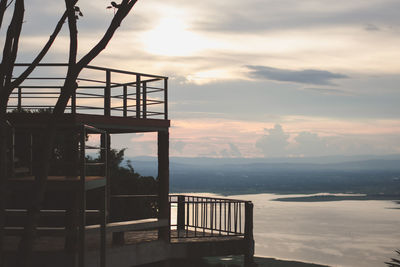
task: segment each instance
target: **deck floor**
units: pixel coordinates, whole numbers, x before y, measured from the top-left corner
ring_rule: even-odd
[[[179,236],[177,230],[171,230],[171,243],[200,242],[240,240],[244,237],[231,235],[232,236],[225,235],[221,235],[217,232],[212,233],[208,232],[189,231],[181,230]],[[60,236],[56,237],[50,237],[44,236],[42,237],[38,237],[35,243],[34,250],[39,252],[64,251],[65,238]],[[125,232],[125,245],[135,244],[145,242],[156,241],[158,238],[158,234],[157,230],[152,230],[146,231]],[[86,248],[88,251],[93,250],[98,250],[100,246],[100,234],[91,233],[86,235]],[[19,243],[20,237],[10,236],[5,237],[5,251],[16,251]],[[112,247],[125,246],[123,245],[117,245],[112,243],[112,234],[107,232],[107,247]]]

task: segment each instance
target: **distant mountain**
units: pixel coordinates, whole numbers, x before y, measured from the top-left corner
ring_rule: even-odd
[[[201,169],[207,168],[209,170],[224,172],[240,171],[241,172],[247,171],[251,172],[260,171],[300,171],[323,170],[361,171],[395,171],[400,170],[400,155],[383,155],[379,156],[375,155],[343,156],[310,157],[306,158],[203,158],[196,158],[174,157],[170,157],[170,169],[177,172]],[[157,158],[153,157],[131,157],[129,159],[132,163],[136,171],[144,175],[156,175],[157,167]]]

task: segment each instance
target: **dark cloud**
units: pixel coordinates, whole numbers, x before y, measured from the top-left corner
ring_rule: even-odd
[[[305,70],[291,70],[274,68],[266,66],[258,66],[248,65],[247,68],[250,69],[250,75],[255,78],[265,79],[269,80],[300,83],[306,84],[327,85],[335,85],[330,81],[333,79],[339,79],[348,78],[348,76],[342,74],[334,73],[328,71],[320,70],[309,69]]]
[[[398,11],[400,8],[400,1],[395,1],[387,0],[371,2],[365,1],[351,4],[346,8],[332,8],[326,8],[322,1],[316,2],[311,7],[307,1],[283,0],[278,2],[274,1],[272,9],[266,0],[246,0],[243,5],[226,5],[223,13],[216,9],[205,9],[208,13],[199,18],[193,29],[198,30],[232,32],[260,32],[290,30],[302,28],[308,29],[313,28],[325,28],[343,26],[364,25],[372,22],[384,25],[400,26],[400,17]]]

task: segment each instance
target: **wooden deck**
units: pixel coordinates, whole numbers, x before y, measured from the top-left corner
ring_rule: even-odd
[[[207,235],[194,237],[195,235],[194,231],[189,231],[189,237],[184,237],[178,238],[177,230],[171,230],[171,243],[174,244],[179,243],[202,242],[208,242],[212,241],[215,242],[222,241],[243,240],[243,237],[237,236],[232,236],[213,234],[208,233]],[[151,230],[149,231],[145,231],[125,232],[125,245],[112,244],[112,233],[107,233],[107,248],[126,246],[143,242],[149,242],[158,240],[158,230]],[[60,236],[42,236],[38,237],[34,247],[34,251],[39,252],[48,252],[63,251],[65,239]],[[86,249],[89,251],[99,249],[100,239],[98,234],[92,233],[94,234],[87,234],[86,241]],[[11,252],[17,250],[17,246],[20,238],[16,236],[7,236],[5,239],[5,251]]]
[[[48,176],[47,183],[47,190],[60,190],[64,191],[77,189],[80,185],[81,180],[79,176]],[[26,188],[30,189],[35,181],[35,176],[24,176],[20,177],[13,178],[8,180],[8,186],[19,190],[23,190]],[[85,189],[88,190],[96,188],[103,187],[106,185],[106,178],[102,176],[85,176]]]
[[[126,232],[125,241],[124,245],[112,244],[112,234],[107,232],[107,252],[106,254],[107,266],[125,267],[178,258],[212,256],[221,255],[244,254],[246,249],[243,237],[210,235],[194,238],[177,238],[177,230],[171,231],[171,242],[167,243],[158,239],[158,230],[145,231]],[[76,255],[69,253],[64,250],[64,238],[60,237],[39,237],[34,248],[34,263],[44,267],[54,266],[54,261],[61,262],[57,266],[68,267],[74,266],[74,261]],[[90,267],[99,266],[99,262],[100,240],[98,235],[94,234],[87,234],[86,239],[86,266]],[[19,237],[8,236],[5,240],[5,254],[8,262],[12,262],[15,256],[19,240]],[[190,236],[194,236],[194,232],[190,232]]]
[[[60,127],[68,127],[86,124],[100,129],[107,130],[108,134],[119,133],[150,132],[164,130],[170,127],[170,120],[160,119],[139,118],[114,116],[105,116],[101,114],[64,114],[57,119]],[[51,114],[25,113],[7,113],[7,120],[17,129],[30,127],[34,129],[36,128],[40,129],[46,127],[49,121],[52,117]]]

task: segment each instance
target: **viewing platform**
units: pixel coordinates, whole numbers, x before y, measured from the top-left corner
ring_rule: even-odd
[[[252,203],[247,201],[219,198],[183,195],[169,195],[170,219],[164,222],[156,219],[151,219],[123,222],[108,223],[106,227],[107,231],[106,244],[106,266],[132,266],[175,259],[196,258],[213,256],[236,255],[244,254],[247,262],[254,251],[254,245],[252,227]],[[48,262],[49,258],[57,260],[61,266],[73,266],[71,256],[64,248],[64,241],[61,235],[51,236],[41,235],[35,247],[35,262],[44,267],[51,266]],[[99,258],[100,248],[100,242],[98,233],[99,227],[95,225],[88,228],[86,236],[86,266],[100,266]],[[160,226],[170,224],[169,231],[169,242],[160,239],[157,230]],[[12,235],[8,237],[7,254],[14,255],[17,245],[17,238]],[[124,198],[157,198],[157,196],[132,196],[124,196]]]
[[[167,128],[171,125],[168,116],[168,77],[113,69],[93,66],[87,66],[83,70],[77,80],[78,86],[76,91],[72,96],[69,102],[65,114],[59,120],[60,124],[76,125],[87,124],[101,129],[105,129],[110,133],[158,131],[157,129]],[[64,82],[68,64],[57,63],[43,63],[11,94],[8,108],[8,119],[14,127],[23,126],[44,126],[50,116],[49,112],[54,106],[57,100]],[[29,64],[16,64],[16,71],[26,68]]]
[[[168,117],[168,77],[92,66],[85,67],[77,81],[77,89],[68,103],[65,113],[56,117],[51,113],[62,90],[68,64],[40,64],[40,66],[12,93],[7,110],[7,167],[5,209],[0,210],[5,219],[4,231],[5,237],[3,250],[6,266],[14,266],[18,244],[27,229],[26,224],[29,219],[32,200],[37,192],[42,192],[43,198],[36,227],[37,238],[34,243],[32,263],[36,266],[51,267],[57,262],[57,266],[74,267],[100,266],[127,267],[156,262],[165,263],[173,259],[196,258],[209,256],[244,255],[245,266],[251,266],[253,262],[254,247],[253,230],[253,206],[251,202],[231,199],[169,194],[169,133],[170,121]],[[143,177],[136,173],[130,165],[116,176],[121,167],[117,152],[111,149],[113,134],[151,132],[157,133],[157,177]],[[43,147],[47,144],[46,133],[50,123],[55,121],[52,149],[47,150],[52,155],[43,157]],[[36,178],[48,161],[48,174],[43,191],[34,191],[41,186]],[[28,64],[16,64],[17,69],[23,70]]]

